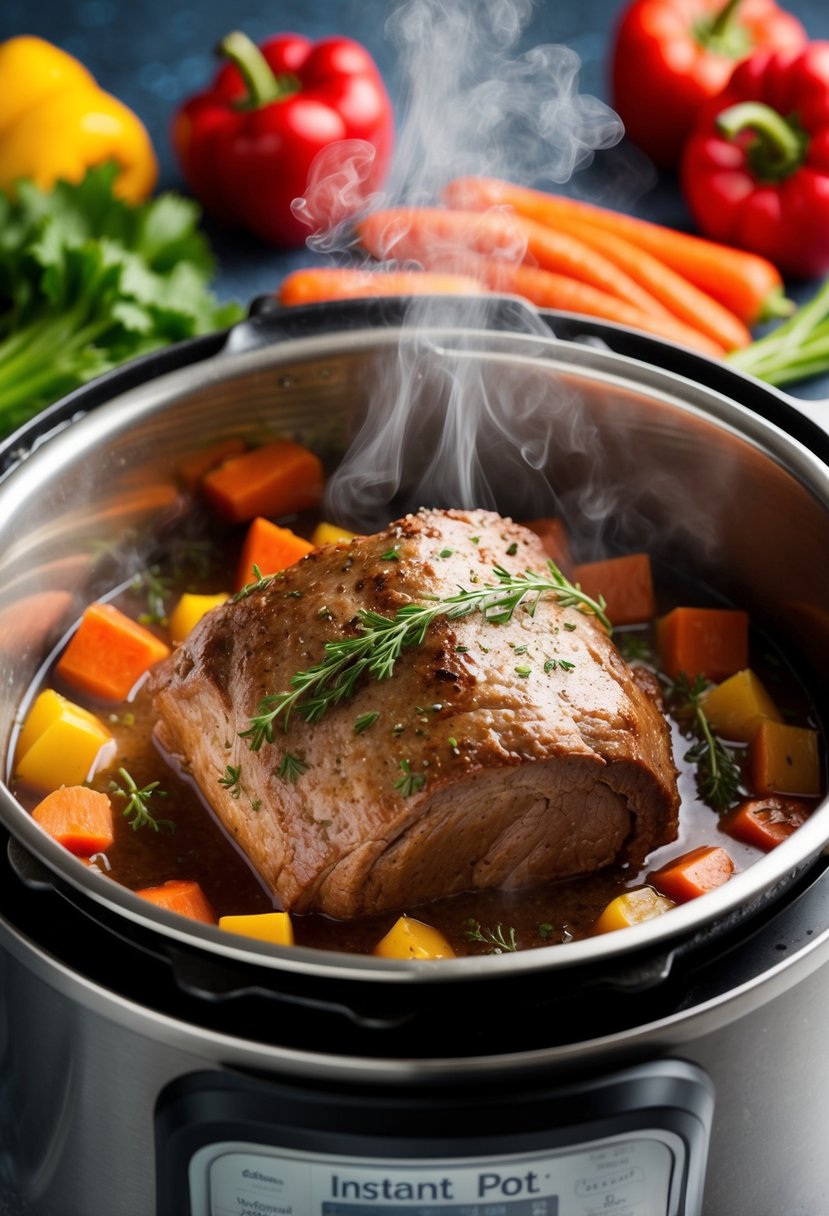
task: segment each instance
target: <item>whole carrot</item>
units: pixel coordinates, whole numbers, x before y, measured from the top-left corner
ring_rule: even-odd
[[[325,268],[314,267],[295,270],[284,278],[277,292],[278,301],[286,307],[346,298],[391,296],[421,294],[480,294],[482,290],[480,283],[470,276],[416,271],[374,271],[355,268]]]
[[[657,258],[724,305],[749,326],[771,317],[788,314],[791,310],[790,302],[785,299],[782,278],[775,266],[765,258],[662,225],[608,209],[491,178],[469,177],[450,181],[443,195],[450,207],[510,206],[519,214],[556,228],[566,225],[567,219],[575,219],[621,237]]]
[[[711,356],[722,357],[725,349],[699,331],[671,316],[657,316],[647,313],[588,284],[538,268],[524,265],[506,266],[494,260],[480,257],[479,272],[482,279],[492,290],[519,294],[537,306],[582,314],[644,331]]]
[[[506,262],[529,260],[543,268],[589,284],[646,312],[666,316],[669,310],[625,270],[578,236],[505,212],[419,207],[401,207],[374,212],[363,219],[357,228],[362,244],[376,259],[414,260],[433,270],[440,264],[475,275],[477,255],[497,256]]]
[[[747,326],[729,309],[656,257],[614,233],[568,217],[562,221],[562,226],[575,237],[590,245],[629,276],[662,305],[664,310],[704,333],[727,350],[739,349],[751,344],[752,336]],[[528,248],[540,266],[548,268],[544,253],[544,239],[534,234],[553,231],[536,221],[520,217],[528,235]],[[637,303],[632,296],[629,302]]]

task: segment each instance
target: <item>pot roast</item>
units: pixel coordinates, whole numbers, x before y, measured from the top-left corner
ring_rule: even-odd
[[[467,588],[497,583],[493,567],[546,572],[546,556],[537,535],[492,512],[422,510],[374,535],[317,549],[279,576],[209,613],[152,678],[157,740],[192,776],[220,822],[285,909],[349,918],[417,904],[465,890],[524,887],[594,871],[620,859],[639,864],[651,850],[676,837],[679,798],[667,724],[655,699],[636,680],[598,619],[574,606],[562,607],[553,593],[523,601],[507,623],[495,624],[478,611],[456,619],[434,619],[421,642],[403,651],[389,679],[360,678],[351,693],[313,722],[296,712],[254,751],[248,732],[264,698],[292,689],[292,676],[321,662],[326,642],[360,635],[359,610],[392,616],[405,605],[433,603]]]

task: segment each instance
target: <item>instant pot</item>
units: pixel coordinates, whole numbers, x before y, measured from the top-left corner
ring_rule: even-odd
[[[0,1212],[23,1216],[772,1216],[824,1216],[829,1210],[827,1010],[829,1006],[829,806],[822,805],[792,837],[718,890],[634,929],[515,954],[415,963],[267,945],[174,917],[79,863],[45,835],[5,788],[0,793],[3,842],[0,890]],[[720,363],[611,325],[558,314],[536,314],[505,298],[485,317],[473,301],[444,302],[415,327],[406,301],[373,301],[284,312],[262,303],[240,327],[139,360],[66,398],[5,444],[0,495],[0,735],[9,753],[27,692],[82,607],[158,549],[185,509],[175,472],[185,454],[218,438],[288,436],[315,447],[333,468],[347,468],[392,421],[401,395],[408,398],[406,466],[387,496],[395,509],[417,504],[426,467],[453,420],[485,406],[486,424],[470,439],[485,487],[503,513],[526,517],[529,499],[562,513],[584,549],[639,547],[747,608],[758,626],[782,637],[825,717],[829,623],[829,442],[816,405],[803,406]],[[376,497],[386,493],[386,472],[375,463],[365,484]]]

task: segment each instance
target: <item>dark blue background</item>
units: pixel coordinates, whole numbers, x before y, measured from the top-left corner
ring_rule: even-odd
[[[116,94],[138,113],[150,131],[160,163],[160,188],[184,188],[169,140],[170,119],[176,107],[189,95],[207,86],[216,68],[213,48],[229,29],[240,28],[258,41],[280,31],[298,31],[312,38],[343,33],[360,40],[376,59],[395,103],[400,99],[401,73],[396,50],[385,33],[386,18],[396,4],[387,0],[283,0],[279,3],[177,0],[81,0],[76,4],[66,0],[2,0],[0,7],[0,40],[22,32],[43,36],[79,57],[107,90]],[[578,91],[609,100],[608,74],[609,48],[624,0],[550,0],[538,3],[515,52],[542,44],[563,43],[575,50],[582,62]],[[603,202],[684,228],[692,227],[673,176],[656,174],[646,159],[625,143],[615,149],[597,154],[593,167],[581,173],[572,188],[582,196],[596,192]],[[266,248],[243,234],[229,233],[206,223],[219,258],[216,286],[219,295],[246,301],[274,289],[285,272],[296,265],[320,260],[307,250],[286,253]],[[785,7],[799,16],[812,38],[829,38],[829,0],[789,0]],[[797,390],[807,396],[829,395],[828,380]],[[813,284],[791,285],[798,299],[808,295]]]

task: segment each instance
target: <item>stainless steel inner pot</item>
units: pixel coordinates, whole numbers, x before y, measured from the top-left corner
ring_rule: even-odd
[[[535,453],[542,436],[547,451],[540,470],[525,466],[508,436],[485,432],[477,453],[500,511],[522,517],[530,495],[537,514],[560,511],[588,557],[602,544],[650,551],[654,559],[708,585],[748,610],[757,626],[784,637],[821,701],[829,663],[829,469],[814,449],[826,440],[776,394],[707,360],[646,340],[644,350],[664,367],[595,343],[596,327],[561,318],[569,333],[590,333],[591,342],[564,340],[537,329],[530,333],[446,323],[414,329],[401,322],[380,324],[359,308],[339,317],[311,308],[298,336],[266,316],[243,324],[215,354],[116,391],[87,411],[83,391],[72,402],[75,421],[48,419],[6,448],[11,470],[0,484],[0,678],[6,691],[0,710],[0,739],[8,755],[25,696],[42,665],[86,603],[140,567],[184,509],[176,471],[183,457],[218,438],[236,436],[255,442],[286,435],[319,449],[333,469],[369,416],[372,428],[401,393],[410,396],[414,430],[402,451],[418,474],[460,392],[468,412],[483,398],[531,428]],[[258,945],[167,915],[75,861],[41,831],[4,788],[0,792],[0,815],[16,844],[17,864],[114,922],[124,933],[148,932],[172,945],[286,974],[422,986],[491,975],[491,958],[462,959],[430,966]],[[818,856],[829,838],[829,808],[823,805],[793,837],[719,890],[633,931],[499,958],[499,975],[533,975],[573,967],[620,964],[654,954],[663,961],[680,943],[706,938],[775,896]],[[393,504],[396,514],[419,505],[406,469]],[[810,446],[758,411],[756,405],[806,434]],[[617,346],[632,342],[608,326],[598,332]]]

